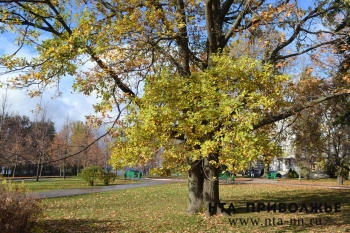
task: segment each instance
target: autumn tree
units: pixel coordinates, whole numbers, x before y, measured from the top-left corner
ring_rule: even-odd
[[[306,109],[297,114],[289,131],[291,135],[293,145],[295,153],[295,160],[297,161],[299,168],[299,181],[301,177],[300,171],[302,167],[306,170],[305,178],[310,179],[311,169],[314,164],[321,161],[323,152],[324,136],[322,127],[325,108],[322,104],[320,104],[312,108]],[[314,98],[318,96],[326,95],[329,91],[330,86],[323,79],[312,74],[313,68],[309,67],[305,67],[301,73],[298,83],[295,86],[295,90],[294,92],[297,97],[293,98],[297,101],[307,101],[307,98]]]
[[[293,129],[292,131],[294,135],[293,142],[295,154],[295,158],[298,163],[299,167],[299,180],[301,175],[300,171],[303,166],[306,170],[306,179],[310,179],[311,167],[316,163],[322,161],[323,145],[325,143],[323,140],[324,138],[322,134],[322,118],[323,112],[318,111],[313,108],[312,110],[306,110],[301,112],[293,125]]]
[[[97,133],[98,130],[80,121],[73,121],[71,124],[71,153],[79,153],[73,158],[71,158],[72,163],[77,167],[77,176],[80,171],[80,167],[86,167],[90,165],[101,166],[101,167],[105,165],[101,160],[101,158],[103,155],[98,143],[94,143],[92,146],[87,146],[92,142],[96,141],[98,137]]]
[[[8,119],[10,114],[11,102],[11,101],[8,94],[7,89],[5,89],[5,92],[1,93],[0,111],[0,141],[1,155],[1,159],[3,163],[3,164],[7,163],[8,151],[5,150],[6,146],[7,138],[6,131],[8,124]]]
[[[71,148],[72,144],[72,124],[69,119],[70,118],[66,118],[62,127],[60,131],[56,134],[52,143],[51,142],[50,152],[52,160],[58,160],[60,164],[60,177],[62,173],[65,180],[66,176],[66,166],[67,160],[68,160],[68,164],[71,159],[67,159],[66,158],[67,154],[68,156],[72,150]]]
[[[322,126],[324,139],[323,148],[324,153],[327,157],[328,166],[335,166],[337,175],[337,185],[343,185],[343,171],[347,171],[350,172],[349,161],[350,144],[349,142],[350,134],[350,130],[349,125],[342,121],[342,116],[344,116],[344,112],[347,112],[349,108],[349,103],[347,98],[341,98],[331,101],[325,105],[328,108],[324,112],[323,118],[323,122]]]
[[[106,171],[109,172],[111,168],[110,164],[108,163],[111,158],[111,152],[110,147],[112,143],[113,137],[112,139],[111,135],[106,135],[101,142],[98,143],[101,155],[100,157],[101,167],[105,167]]]
[[[166,143],[170,148],[175,140],[185,141],[184,145],[191,145],[180,149],[187,155],[190,199],[188,213],[198,212],[202,202],[218,201],[219,196],[217,164],[236,159],[243,162],[251,157],[236,158],[241,150],[246,154],[245,144],[231,145],[225,134],[231,135],[237,129],[238,138],[251,145],[255,155],[263,148],[269,150],[274,147],[265,142],[263,147],[260,142],[265,141],[260,131],[267,125],[288,117],[315,104],[346,93],[337,86],[325,96],[305,98],[297,95],[298,101],[288,101],[294,97],[276,98],[281,102],[271,106],[271,98],[275,95],[280,96],[278,89],[284,94],[286,89],[293,93],[293,82],[282,86],[284,76],[274,76],[275,72],[280,73],[284,65],[296,58],[310,56],[320,64],[324,57],[320,56],[320,49],[330,49],[340,47],[348,48],[348,1],[318,0],[306,7],[300,5],[298,1],[283,0],[279,1],[251,0],[231,1],[207,0],[203,2],[178,0],[170,1],[124,1],[102,0],[94,1],[28,0],[18,1],[0,0],[1,7],[0,18],[2,33],[10,30],[18,35],[17,41],[19,47],[30,46],[37,51],[37,56],[31,59],[19,57],[17,51],[2,56],[0,63],[8,69],[4,73],[23,71],[9,81],[17,88],[39,83],[39,89],[31,89],[30,95],[39,94],[43,87],[60,84],[60,78],[65,75],[76,76],[74,89],[88,95],[95,92],[102,101],[94,107],[104,117],[110,119],[113,106],[118,111],[121,105],[131,103],[130,109],[140,113],[152,113],[149,117],[140,115],[130,119],[135,126],[157,129],[159,125],[165,133],[162,137],[149,130],[149,137],[142,135],[145,143],[133,145],[142,154],[135,154],[142,162],[150,156],[143,153],[154,149],[145,149],[157,141]],[[266,46],[262,53],[256,53],[258,59],[263,58],[264,65],[245,58],[239,59],[227,56],[225,50],[244,33],[248,40]],[[158,106],[177,111],[168,114],[173,121],[176,114],[184,117],[164,128],[166,121],[163,113],[152,120]],[[242,77],[231,73],[225,79],[220,73],[232,69],[224,64],[234,65],[234,60],[241,65],[235,69],[241,70]],[[143,98],[144,92],[140,88],[144,85],[148,95],[161,94],[160,102]],[[274,43],[264,40],[264,32],[273,30],[276,37]],[[218,121],[211,122],[222,105],[230,109],[221,109],[227,118],[220,117]],[[88,60],[94,64],[88,71],[78,69]],[[265,86],[268,79],[273,83],[265,94],[259,85]],[[139,118],[148,121],[150,125],[135,124]],[[250,101],[255,98],[261,106],[261,110]],[[118,135],[118,129],[126,129],[121,121],[114,135]],[[103,121],[99,118],[90,118],[97,125]],[[225,86],[225,82],[237,85],[231,89]],[[182,96],[189,99],[190,106],[185,104],[186,99],[177,100]],[[166,86],[166,82],[173,83],[174,90]],[[233,147],[233,157],[225,150]],[[251,62],[253,66],[247,67],[242,61]],[[186,130],[182,127],[187,124],[193,127]],[[212,112],[204,107],[214,107]],[[168,88],[161,93],[160,87]],[[207,98],[200,94],[211,94]],[[244,102],[232,104],[240,99]],[[222,151],[227,156],[220,157]],[[152,93],[153,84],[156,92]],[[250,116],[243,120],[245,114]],[[224,105],[221,100],[228,101]],[[193,152],[190,156],[186,151]],[[144,103],[156,104],[150,106]]]
[[[11,159],[9,160],[13,163],[12,169],[12,173],[13,177],[15,176],[17,165],[19,164],[23,165],[27,163],[27,159],[25,155],[26,153],[27,146],[25,138],[28,136],[29,132],[30,122],[29,118],[25,116],[13,115],[7,120],[9,121],[8,126],[8,131],[9,139],[6,146],[8,151],[11,155]]]
[[[30,132],[27,139],[28,149],[27,153],[32,163],[36,165],[36,181],[39,181],[39,177],[41,174],[44,162],[46,162],[50,159],[48,154],[51,143],[55,135],[55,129],[54,124],[49,117],[48,112],[48,107],[39,107],[35,112],[34,119],[31,123],[30,128]]]
[[[25,139],[28,134],[28,130],[30,123],[29,118],[25,116],[20,116],[12,113],[7,115],[3,118],[2,129],[4,133],[1,138],[1,147],[0,151],[1,157],[0,162],[3,167],[8,170],[11,169],[12,176],[14,176],[16,171],[17,165],[26,163],[27,159],[25,155],[26,147]],[[8,172],[5,173],[9,174]]]
[[[20,163],[24,163],[27,159],[21,154],[25,149],[25,141],[24,139],[28,132],[29,118],[25,116],[20,116],[10,112],[11,108],[12,102],[8,94],[8,86],[5,90],[1,95],[0,110],[0,150],[1,158],[0,160],[3,167],[8,170],[7,174],[10,168],[13,176],[14,176],[16,171],[17,165]]]

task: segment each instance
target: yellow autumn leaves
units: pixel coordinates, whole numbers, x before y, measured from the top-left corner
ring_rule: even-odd
[[[270,141],[268,133],[262,130],[253,131],[253,126],[263,119],[267,112],[271,110],[278,100],[282,100],[281,87],[289,78],[284,75],[272,75],[272,65],[261,65],[258,61],[248,58],[242,58],[235,60],[228,56],[222,55],[213,57],[214,66],[204,72],[194,72],[188,77],[183,77],[173,73],[169,69],[146,79],[144,93],[137,105],[131,105],[129,110],[130,114],[126,117],[127,124],[117,130],[124,136],[116,138],[115,147],[112,154],[111,164],[117,167],[130,166],[144,163],[154,158],[156,149],[162,148],[163,166],[167,168],[174,167],[185,167],[186,161],[193,161],[207,156],[211,153],[219,153],[219,162],[230,167],[234,164],[243,166],[249,161],[268,152],[273,153],[279,148]]]

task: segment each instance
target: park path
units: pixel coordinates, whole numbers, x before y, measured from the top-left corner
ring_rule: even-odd
[[[184,180],[168,179],[143,179],[139,182],[137,183],[127,184],[117,185],[103,186],[101,187],[83,188],[72,189],[56,190],[40,192],[37,192],[39,198],[50,198],[61,197],[79,195],[95,193],[102,192],[118,190],[128,189],[132,188],[145,187],[165,184],[168,183],[183,181]]]
[[[88,188],[67,189],[63,190],[56,190],[41,192],[37,193],[40,198],[52,198],[70,196],[88,194],[102,192],[118,190],[130,189],[131,188],[146,187],[165,184],[170,183],[179,182],[183,182],[186,180],[176,179],[143,179],[139,182],[130,184],[116,185]],[[273,180],[256,178],[254,179],[236,179],[233,183],[229,182],[228,185],[233,184],[231,185],[240,184],[270,184],[290,186],[298,186],[320,188],[341,189],[345,189],[350,190],[350,186],[331,186],[312,184],[301,184],[282,182],[278,182],[277,180]],[[224,184],[226,183],[221,181],[220,183]]]

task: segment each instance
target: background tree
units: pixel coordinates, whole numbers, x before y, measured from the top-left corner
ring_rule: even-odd
[[[349,163],[349,159],[350,145],[349,141],[350,137],[350,129],[348,125],[338,121],[340,116],[343,114],[344,110],[348,112],[349,106],[344,100],[340,101],[334,100],[327,104],[328,107],[324,114],[324,121],[323,125],[324,133],[324,151],[327,156],[328,160],[328,166],[336,166],[337,172],[337,185],[343,185],[343,170],[350,172]]]
[[[306,170],[305,178],[309,179],[310,177],[312,166],[321,161],[323,152],[324,136],[322,127],[324,111],[325,111],[324,105],[320,104],[312,108],[306,109],[300,112],[294,120],[290,133],[294,136],[292,141],[295,153],[295,158],[299,166],[299,181],[301,178],[300,170],[303,166]],[[328,92],[330,87],[320,78],[315,77],[312,73],[313,69],[309,67],[305,67],[303,72],[301,74],[300,80],[296,86],[296,96],[294,96],[294,101],[307,101],[307,98],[313,98],[324,95]]]
[[[25,116],[21,117],[18,115],[13,115],[7,120],[9,121],[8,126],[9,141],[8,141],[6,150],[11,154],[11,161],[13,165],[12,168],[12,174],[14,178],[16,171],[16,169],[18,164],[24,164],[28,161],[26,161],[25,153],[27,145],[26,146],[25,137],[28,135],[29,131],[30,122],[29,118]]]
[[[71,145],[72,147],[72,124],[69,119],[67,117],[59,133],[55,135],[54,139],[51,145],[51,149],[50,153],[53,160],[61,160],[57,163],[59,163],[60,171],[60,177],[62,173],[64,180],[66,177],[66,170],[67,164],[66,165],[67,160],[66,157],[72,150]],[[70,159],[68,159],[69,163]]]
[[[10,100],[6,88],[5,93],[1,93],[0,112],[0,141],[1,155],[1,159],[3,163],[3,164],[7,164],[7,159],[9,155],[8,151],[6,150],[7,134],[6,135],[8,124],[8,119],[10,114],[11,102]],[[2,166],[1,171],[3,168]]]
[[[35,117],[34,121],[30,124],[30,131],[28,139],[29,147],[30,158],[37,167],[36,170],[36,181],[39,181],[39,177],[41,174],[43,163],[49,160],[49,156],[48,154],[50,146],[55,134],[55,129],[54,124],[48,116],[48,110],[46,106],[42,108],[38,108],[35,113]]]
[[[295,158],[298,163],[299,167],[299,180],[301,176],[301,170],[303,166],[306,170],[306,179],[310,179],[311,174],[313,165],[320,161],[322,157],[323,147],[324,142],[321,128],[322,121],[321,123],[322,112],[318,111],[314,112],[315,108],[310,111],[306,110],[301,113],[293,126],[294,139],[293,142],[295,154]]]

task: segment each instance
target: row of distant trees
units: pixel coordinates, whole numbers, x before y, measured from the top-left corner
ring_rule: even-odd
[[[106,167],[109,158],[108,145],[108,139],[105,137],[103,142],[97,142],[91,145],[98,137],[98,131],[90,126],[80,121],[72,121],[66,119],[62,128],[57,133],[54,123],[50,117],[49,112],[47,107],[39,107],[33,113],[33,117],[23,116],[11,112],[11,103],[6,93],[1,96],[0,103],[0,165],[1,173],[6,176],[20,176],[27,175],[31,176],[35,175],[38,180],[41,175],[60,175],[65,177],[67,175],[77,175],[82,168],[92,165],[96,165],[102,167]]]

